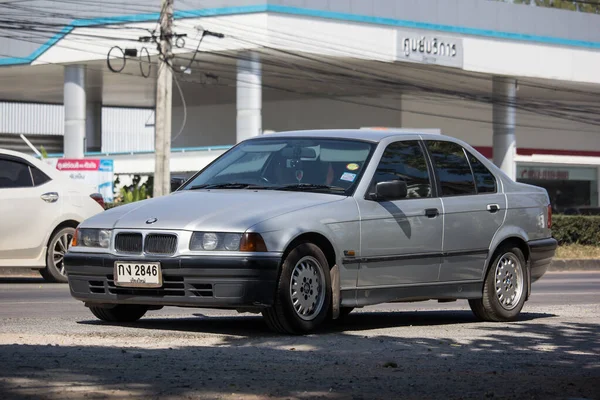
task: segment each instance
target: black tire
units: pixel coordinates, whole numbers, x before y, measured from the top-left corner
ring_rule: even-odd
[[[136,305],[117,305],[113,308],[106,308],[98,306],[90,306],[89,309],[98,319],[108,322],[135,322],[144,316],[148,309],[146,306]]]
[[[488,269],[483,289],[483,297],[480,299],[475,299],[469,300],[469,304],[476,317],[485,321],[503,322],[515,320],[521,311],[525,302],[527,291],[527,279],[526,260],[520,248],[507,246],[498,250]],[[521,280],[519,288],[520,292],[519,300],[513,305],[509,305],[510,309],[502,305],[498,295],[496,293],[496,268],[499,262],[507,257],[518,261],[517,268],[521,270]],[[515,282],[512,279],[510,283]]]
[[[65,241],[67,242],[65,251],[69,249],[71,242],[70,242],[75,232],[75,228],[69,227],[64,227],[54,232],[51,237],[48,243],[46,258],[46,267],[40,270],[40,274],[45,280],[49,282],[64,283],[69,282],[64,267],[64,259],[58,263],[55,263],[55,257],[64,257],[64,251],[61,256],[60,253]]]
[[[325,321],[328,315],[331,304],[331,281],[329,267],[327,260],[325,256],[319,247],[311,243],[302,243],[295,247],[287,256],[282,265],[278,282],[275,294],[273,306],[263,310],[262,314],[269,328],[277,332],[289,334],[303,334],[314,330]],[[292,296],[290,288],[290,284],[295,267],[304,257],[310,257],[319,263],[313,267],[322,269],[322,278],[325,282],[321,286],[321,290],[317,296],[319,300],[320,308],[317,312],[313,312],[310,316],[310,320],[301,318],[296,310],[292,301]]]

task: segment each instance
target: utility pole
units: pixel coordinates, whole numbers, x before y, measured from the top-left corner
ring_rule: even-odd
[[[173,4],[174,0],[161,0],[160,29],[160,49],[156,96],[155,125],[155,169],[153,189],[153,196],[157,197],[170,194],[170,159],[171,137],[172,93],[172,70],[170,65],[172,57],[172,44]]]

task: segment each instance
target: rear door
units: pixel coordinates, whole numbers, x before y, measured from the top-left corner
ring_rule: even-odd
[[[38,258],[45,244],[44,242],[51,224],[61,210],[61,202],[59,193],[52,191],[50,179],[38,169],[17,157],[0,155],[0,260],[21,260]]]
[[[432,176],[422,143],[417,140],[395,141],[388,145],[381,158],[371,183],[369,193],[374,192],[375,183],[393,180],[405,180],[409,192],[407,198],[394,201],[378,201],[367,198],[357,198],[361,221],[361,263],[359,268],[358,287],[379,286],[377,287],[422,283],[436,282],[438,278],[442,240],[442,231],[441,200],[436,197]]]
[[[439,184],[439,192],[443,203],[444,217],[443,257],[440,273],[440,281],[482,280],[491,241],[503,222],[506,212],[506,197],[498,191],[497,182],[494,176],[475,156],[464,149],[461,145],[450,141],[430,140],[426,142]]]

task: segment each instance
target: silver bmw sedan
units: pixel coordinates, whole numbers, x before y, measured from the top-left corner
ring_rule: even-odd
[[[545,189],[515,182],[465,142],[442,135],[370,130],[323,130],[269,134],[241,142],[200,171],[170,195],[117,207],[85,220],[77,230],[65,262],[71,294],[101,320],[113,322],[133,322],[150,310],[170,306],[220,308],[262,313],[267,324],[278,332],[299,334],[313,331],[327,319],[339,319],[358,307],[388,302],[467,299],[476,317],[490,321],[508,321],[516,319],[531,293],[531,284],[544,274],[558,243],[551,237],[551,210]]]

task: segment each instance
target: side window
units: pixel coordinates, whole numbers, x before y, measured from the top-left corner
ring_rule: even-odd
[[[476,189],[471,169],[462,146],[452,142],[438,141],[427,141],[427,145],[437,174],[440,181],[442,196],[450,196],[476,194]]]
[[[401,141],[390,144],[385,150],[374,175],[372,191],[374,191],[374,185],[380,182],[394,180],[402,180],[406,182],[408,191],[407,198],[423,198],[432,196],[431,183],[425,157],[421,147],[418,141]]]
[[[23,163],[11,160],[0,159],[0,188],[13,188],[32,187],[33,185],[31,176],[29,166]]]
[[[38,169],[36,167],[30,166],[31,172],[33,178],[33,182],[34,186],[39,186],[44,184],[51,180],[48,176]]]
[[[496,180],[494,176],[475,156],[468,152],[467,152],[471,166],[473,172],[478,193],[494,193],[497,191],[496,184]]]

